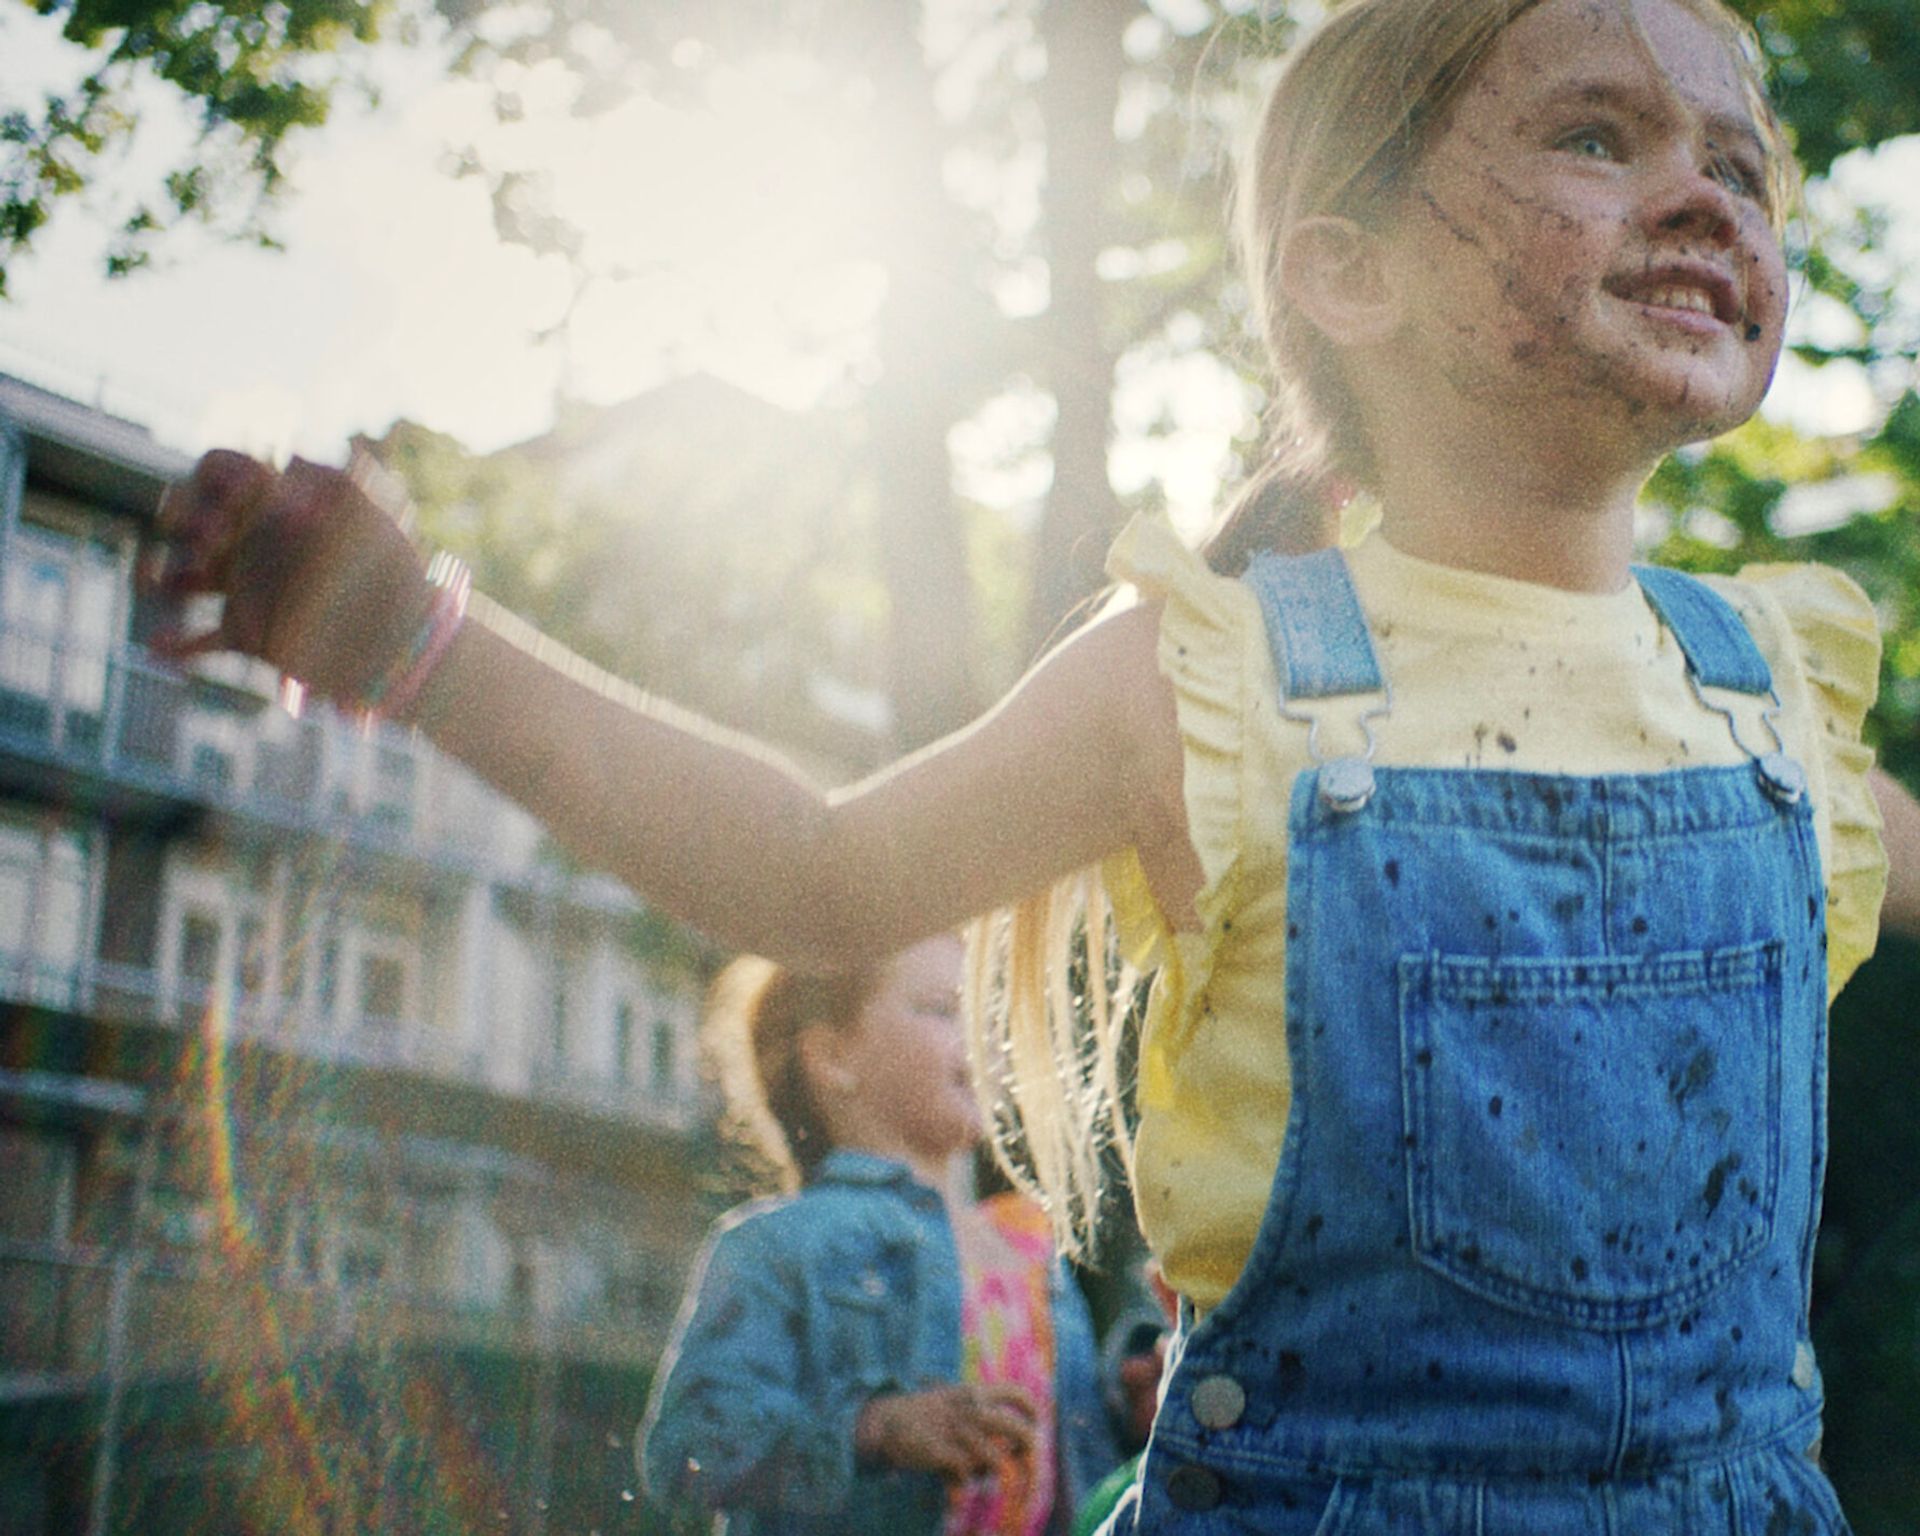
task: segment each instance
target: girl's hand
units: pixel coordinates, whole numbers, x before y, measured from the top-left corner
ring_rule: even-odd
[[[295,459],[283,473],[237,453],[217,449],[204,456],[188,479],[169,488],[157,520],[157,548],[144,565],[143,580],[159,596],[178,599],[216,593],[225,599],[218,623],[199,632],[171,631],[152,637],[153,648],[180,661],[209,651],[232,650],[261,658],[324,697],[355,697],[402,653],[424,616],[430,597],[422,563],[390,507],[398,500],[388,492],[375,500],[372,465],[351,474]]]
[[[1035,1410],[1030,1396],[1018,1387],[949,1386],[914,1393],[883,1395],[869,1400],[860,1412],[855,1431],[856,1454],[865,1460],[907,1469],[934,1472],[953,1482],[995,1473],[1008,1454],[1027,1454],[1033,1442]]]

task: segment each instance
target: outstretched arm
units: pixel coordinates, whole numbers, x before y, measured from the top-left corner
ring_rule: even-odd
[[[998,708],[969,728],[853,787],[829,794],[771,752],[606,678],[510,620],[470,616],[407,714],[437,743],[539,817],[574,855],[621,878],[661,908],[722,942],[803,967],[831,967],[891,952],[1132,843],[1152,869],[1199,876],[1187,841],[1173,692],[1156,667],[1157,613],[1136,607],[1093,624],[1048,656]],[[160,525],[169,558],[155,578],[164,591],[224,593],[226,615],[212,633],[175,640],[177,653],[224,647],[257,654],[326,695],[351,697],[403,651],[430,603],[418,557],[394,522],[349,476],[298,462],[282,475],[232,454],[213,454],[168,499]]]
[[[1882,928],[1912,938],[1920,938],[1920,804],[1904,786],[1882,770],[1874,769],[1868,779],[1883,820],[1883,840],[1889,857],[1889,880],[1882,911]]]
[[[724,942],[797,964],[832,964],[888,952],[1022,894],[1125,845],[1168,836],[1168,809],[1179,811],[1177,745],[1169,693],[1162,722],[1173,757],[1174,785],[1157,784],[1150,764],[1153,696],[1168,689],[1154,662],[1157,615],[1134,609],[1092,625],[1052,654],[1000,706],[974,725],[856,785],[829,794],[766,749],[623,687],[553,666],[493,627],[470,623],[458,636],[422,700],[417,717],[432,739],[540,817],[565,846],[607,868],[671,913]]]

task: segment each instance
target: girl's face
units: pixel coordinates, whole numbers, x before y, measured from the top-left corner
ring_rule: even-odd
[[[1707,24],[1674,0],[1543,0],[1505,30],[1453,107],[1387,236],[1389,255],[1409,297],[1402,363],[1421,366],[1424,383],[1496,407],[1502,420],[1522,430],[1618,435],[1624,448],[1655,455],[1735,426],[1755,409],[1771,380],[1787,309],[1784,261],[1765,206],[1768,161],[1733,57]]]
[[[978,1141],[982,1128],[978,1102],[972,1086],[959,1003],[964,946],[955,935],[937,935],[902,952],[886,968],[853,1024],[833,1032],[827,1064],[816,1077],[818,1098],[827,1107],[837,1143],[900,1158],[929,1174]]]

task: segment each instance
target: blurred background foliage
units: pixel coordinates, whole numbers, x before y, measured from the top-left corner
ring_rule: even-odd
[[[380,48],[437,48],[451,71],[490,85],[502,123],[524,116],[533,73],[562,70],[572,112],[591,117],[635,98],[695,102],[723,72],[763,56],[805,56],[807,90],[860,120],[873,157],[858,167],[890,214],[860,236],[889,276],[864,381],[802,424],[714,396],[632,417],[562,413],[555,437],[598,443],[627,431],[653,444],[609,478],[569,480],[533,452],[472,457],[453,441],[401,424],[376,447],[413,485],[426,534],[475,558],[484,587],[602,663],[716,714],[855,769],[960,723],[1006,683],[1097,580],[1106,543],[1126,513],[1173,498],[1160,448],[1191,434],[1195,388],[1234,381],[1240,429],[1210,475],[1228,485],[1258,450],[1259,378],[1219,216],[1226,148],[1254,81],[1316,5],[1223,0],[579,0],[276,0],[272,6],[177,0],[14,0],[55,16],[92,62],[77,82],[0,113],[0,284],[43,227],[110,170],[139,127],[138,91],[161,79],[192,103],[200,140],[127,203],[105,258],[115,272],[135,271],[183,219],[268,242],[299,146],[343,96],[369,94]],[[1793,234],[1801,302],[1791,347],[1809,393],[1843,386],[1871,402],[1856,430],[1817,438],[1771,417],[1668,463],[1648,487],[1647,543],[1656,557],[1694,570],[1731,571],[1752,560],[1825,559],[1852,574],[1877,603],[1888,643],[1870,734],[1886,765],[1920,788],[1920,398],[1914,393],[1919,290],[1889,241],[1887,210],[1847,200],[1830,174],[1851,157],[1920,131],[1920,69],[1912,0],[1734,0],[1761,37],[1776,95],[1813,184]],[[1919,957],[1891,944],[1845,994],[1834,1016],[1833,1169],[1819,1275],[1819,1326],[1833,1407],[1827,1452],[1864,1536],[1920,1530],[1920,1276]],[[499,237],[569,263],[576,301],[635,277],[598,258],[537,170],[466,149],[453,168],[489,187]],[[1016,491],[956,479],[952,443],[999,413],[1000,474]],[[821,678],[846,696],[823,709]]]

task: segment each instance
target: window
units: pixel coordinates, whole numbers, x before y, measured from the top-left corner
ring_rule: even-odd
[[[532,1312],[536,1297],[536,1280],[533,1259],[521,1243],[514,1245],[508,1281],[508,1306],[515,1314],[526,1315]]]
[[[305,974],[305,948],[302,942],[297,941],[285,948],[280,961],[280,992],[283,1008],[290,1013],[298,1013],[302,1008]]]
[[[45,540],[21,530],[4,581],[4,629],[0,631],[0,689],[45,699],[50,697],[53,686],[55,647],[66,603],[68,579],[65,563],[38,548]],[[43,729],[47,718],[43,710],[36,718]],[[16,723],[29,726],[35,720],[24,716]]]
[[[88,870],[86,844],[79,834],[57,826],[37,827],[0,817],[0,972],[6,972],[10,994],[60,1005],[67,1003],[83,960],[86,941]]]
[[[651,1089],[657,1093],[669,1093],[674,1085],[677,1051],[677,1037],[672,1021],[666,1018],[657,1018],[652,1026],[649,1080]]]
[[[223,790],[231,787],[234,777],[234,764],[232,754],[206,742],[199,742],[192,746],[189,774],[195,783],[214,790]]]
[[[242,996],[250,1003],[257,1002],[266,992],[268,958],[265,925],[258,917],[248,916],[241,919],[238,931],[238,972]]]
[[[211,998],[218,972],[221,925],[218,916],[202,909],[189,909],[182,919],[177,957],[178,991],[183,1007],[189,1009],[204,1007]]]
[[[42,526],[23,524],[15,530],[5,572],[0,574],[0,727],[51,737],[67,747],[90,752],[98,747],[109,656],[114,639],[121,579],[113,556],[98,546]]]
[[[253,787],[256,792],[292,803],[303,803],[313,797],[321,766],[322,740],[319,727],[310,719],[293,721],[280,714],[270,714],[254,745]]]
[[[614,1074],[617,1081],[626,1084],[632,1082],[634,1062],[634,1010],[631,1002],[623,999],[617,1004],[614,1023]]]
[[[75,1146],[69,1137],[0,1125],[0,1167],[7,1169],[7,1178],[0,1182],[0,1235],[34,1242],[65,1243],[71,1225],[75,1175]]]
[[[415,760],[410,750],[381,743],[376,747],[373,765],[373,780],[370,811],[373,817],[403,831],[411,822],[415,769]]]
[[[406,973],[404,964],[399,958],[383,955],[367,955],[361,963],[359,1010],[364,1022],[389,1027],[399,1022],[405,1013]]]
[[[23,958],[31,948],[34,879],[39,858],[38,839],[27,828],[0,823],[0,950]]]
[[[337,1281],[342,1288],[362,1288],[375,1285],[387,1274],[388,1255],[382,1233],[348,1223],[341,1232]]]
[[[113,570],[96,562],[86,562],[77,569],[68,622],[68,632],[72,648],[67,661],[64,692],[69,709],[88,715],[98,715],[105,707],[107,659],[114,637],[117,583]]]
[[[87,873],[86,849],[78,833],[56,830],[48,840],[39,907],[38,953],[46,960],[68,967],[79,965],[85,944]]]
[[[318,1014],[323,1020],[332,1021],[336,1018],[340,951],[339,940],[333,924],[329,922],[326,926],[325,935],[321,943],[316,988],[316,1006]]]
[[[288,1273],[302,1280],[317,1281],[321,1276],[321,1249],[318,1216],[311,1208],[296,1206],[287,1214],[282,1262]]]

